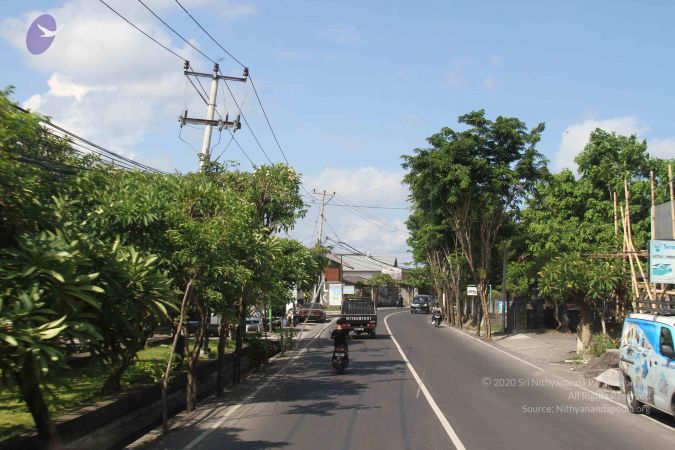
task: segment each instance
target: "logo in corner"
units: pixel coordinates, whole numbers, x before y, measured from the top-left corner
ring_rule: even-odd
[[[36,18],[29,27],[26,37],[26,45],[29,52],[34,55],[38,55],[45,52],[51,45],[57,32],[56,21],[52,15],[44,14]]]

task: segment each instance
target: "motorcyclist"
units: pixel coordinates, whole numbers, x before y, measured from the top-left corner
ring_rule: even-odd
[[[349,331],[346,326],[346,319],[341,318],[337,320],[336,329],[331,332],[331,338],[334,342],[334,355],[335,353],[335,348],[339,346],[344,346],[345,352],[345,359],[348,359],[348,347]]]
[[[442,309],[438,306],[434,306],[431,311],[431,321],[432,325],[437,315],[440,317],[439,321],[439,325],[442,322],[443,318],[443,314]]]

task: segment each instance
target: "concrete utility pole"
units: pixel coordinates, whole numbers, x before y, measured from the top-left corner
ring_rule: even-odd
[[[335,192],[333,192],[330,198],[326,202],[326,197],[327,193],[325,190],[321,193],[313,189],[313,193],[322,195],[321,205],[320,210],[320,220],[319,231],[318,242],[321,246],[323,233],[324,213],[324,209],[325,205],[333,199],[335,195]]]
[[[199,156],[200,162],[200,170],[203,169],[204,163],[210,159],[210,151],[212,132],[213,127],[217,126],[219,130],[226,128],[231,128],[236,131],[241,128],[240,115],[233,121],[229,121],[229,117],[226,115],[225,120],[214,120],[214,116],[216,112],[216,102],[219,80],[246,82],[248,75],[248,68],[244,69],[243,77],[235,77],[220,75],[219,64],[214,64],[213,74],[200,73],[188,70],[190,66],[187,60],[184,65],[184,74],[188,77],[192,76],[199,77],[212,78],[209,97],[207,107],[207,119],[189,118],[187,115],[187,110],[185,110],[183,115],[179,119],[181,127],[187,124],[205,125],[202,148]]]

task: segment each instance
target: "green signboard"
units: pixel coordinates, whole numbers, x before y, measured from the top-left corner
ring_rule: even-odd
[[[649,279],[651,283],[656,283],[675,284],[675,240],[651,240],[649,251]]]

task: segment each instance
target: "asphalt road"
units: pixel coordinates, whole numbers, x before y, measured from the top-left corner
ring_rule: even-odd
[[[253,377],[234,392],[227,403],[212,401],[205,404],[184,424],[151,445],[152,449],[202,448],[207,449],[259,449],[274,448],[313,449],[441,449],[457,447],[471,449],[570,449],[637,449],[675,449],[675,429],[669,416],[656,415],[657,421],[627,413],[618,394],[597,396],[596,390],[579,381],[530,363],[447,327],[435,328],[428,323],[429,316],[380,310],[377,339],[357,338],[350,343],[351,364],[344,375],[335,375],[330,363],[332,343],[328,338],[332,326],[315,325],[309,332],[295,355],[276,362],[267,377]],[[386,331],[385,318],[393,337]]]

